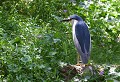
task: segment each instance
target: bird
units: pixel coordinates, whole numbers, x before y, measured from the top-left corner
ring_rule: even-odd
[[[91,45],[91,38],[90,33],[88,27],[88,26],[83,20],[81,17],[75,14],[73,15],[72,15],[65,19],[61,20],[63,22],[67,21],[71,21],[72,25],[72,31],[73,41],[78,53],[77,60],[77,65],[81,64],[79,63],[86,64],[87,64],[90,57]]]

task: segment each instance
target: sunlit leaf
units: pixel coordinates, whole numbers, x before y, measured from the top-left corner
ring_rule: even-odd
[[[21,58],[21,61],[26,63],[32,61],[31,57],[28,55],[23,55],[25,56]]]

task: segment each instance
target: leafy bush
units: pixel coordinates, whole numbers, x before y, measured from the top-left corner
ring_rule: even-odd
[[[120,2],[119,0],[113,1],[115,0],[106,1],[108,0],[101,0],[99,1],[93,0],[90,2],[81,0],[76,2],[71,0],[72,1],[64,0],[50,0],[52,1],[44,0],[45,1],[39,0],[1,0],[0,7],[0,63],[0,75],[1,79],[0,80],[5,80],[9,82],[17,82],[26,81],[24,82],[31,81],[35,82],[46,81],[46,82],[53,81],[59,81],[62,79],[59,77],[59,73],[58,71],[60,62],[65,62],[75,64],[76,62],[76,54],[77,54],[73,44],[71,30],[70,26],[71,27],[72,26],[67,23],[62,24],[64,23],[58,22],[62,19],[72,14],[77,14],[81,16],[86,22],[88,24],[92,39],[92,48],[90,62],[94,61],[92,62],[99,64],[120,64],[120,42],[119,44],[120,38],[120,27],[119,29],[120,23],[119,24],[120,13],[119,6]]]

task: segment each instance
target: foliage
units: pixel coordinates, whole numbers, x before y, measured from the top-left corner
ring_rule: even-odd
[[[80,0],[81,1],[76,0],[76,1],[72,0],[68,1],[69,0],[34,0],[1,0],[0,3],[0,75],[1,79],[0,80],[5,80],[9,82],[19,82],[23,81],[28,82],[28,81],[32,82],[37,82],[44,81],[48,82],[53,81],[57,81],[57,82],[61,80],[58,70],[60,65],[60,62],[63,62],[75,64],[76,62],[76,55],[74,54],[77,54],[73,44],[71,30],[70,26],[71,27],[72,26],[67,23],[61,23],[60,20],[72,14],[77,14],[83,18],[86,22],[88,24],[91,35],[92,41],[92,48],[90,62],[93,62],[99,64],[120,64],[120,27],[119,29],[120,23],[119,24],[120,20],[119,21],[120,15],[120,10],[119,6],[120,2],[119,0],[93,0],[89,2],[88,1]]]

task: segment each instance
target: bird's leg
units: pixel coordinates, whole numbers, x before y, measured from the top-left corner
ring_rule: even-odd
[[[77,66],[81,65],[82,61],[80,61],[80,56],[81,55],[77,54],[77,64],[75,65],[79,65]]]
[[[80,57],[78,53],[77,56],[77,64],[80,64]]]
[[[78,54],[77,57],[77,62],[76,66],[78,66],[85,67],[86,65],[87,64],[83,64],[80,58],[80,54]]]

